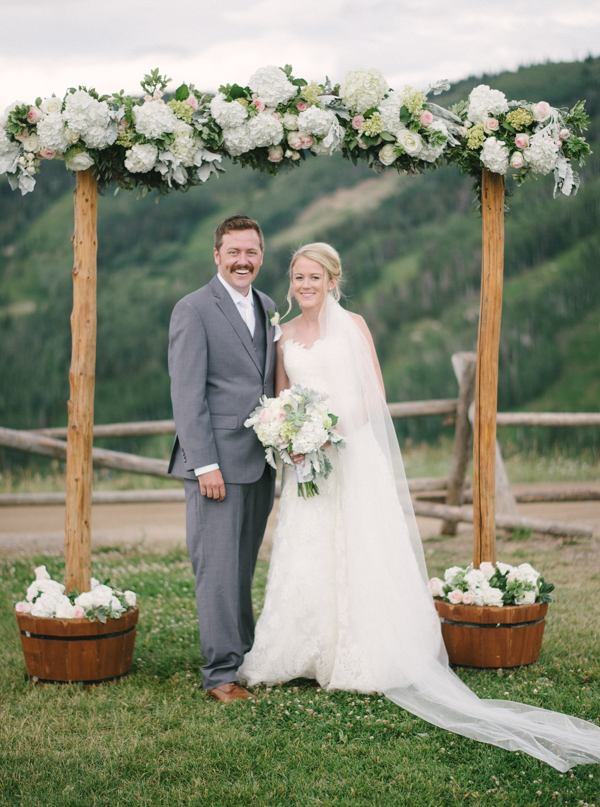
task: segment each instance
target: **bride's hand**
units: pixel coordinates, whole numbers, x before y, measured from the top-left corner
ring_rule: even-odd
[[[295,454],[291,451],[290,450],[289,455],[292,461],[295,465],[301,464],[305,459],[305,455],[301,454]]]

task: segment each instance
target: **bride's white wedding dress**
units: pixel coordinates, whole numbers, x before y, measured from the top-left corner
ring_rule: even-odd
[[[368,344],[351,316],[329,297],[321,324],[321,338],[309,349],[289,339],[282,347],[288,381],[329,394],[330,410],[340,416],[339,425],[348,445],[337,454],[334,448],[328,450],[334,468],[328,479],[319,481],[320,496],[306,500],[298,496],[294,470],[285,468],[263,612],[257,624],[255,642],[237,675],[247,685],[280,683],[299,677],[316,679],[323,688],[383,693],[394,702],[437,726],[512,750],[521,750],[564,771],[575,764],[600,762],[600,728],[585,721],[514,702],[480,700],[449,668],[437,615],[427,583],[425,563],[395,434],[375,373]]]

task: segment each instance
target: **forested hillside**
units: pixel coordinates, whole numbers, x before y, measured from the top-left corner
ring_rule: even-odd
[[[287,286],[286,271],[292,249],[310,240],[327,240],[339,249],[345,266],[347,305],[365,316],[377,340],[390,401],[451,396],[457,393],[449,356],[457,349],[476,349],[482,222],[474,211],[471,181],[450,167],[418,177],[402,177],[391,171],[379,176],[336,157],[310,158],[297,170],[274,179],[229,165],[225,175],[189,192],[159,199],[107,194],[99,204],[98,341],[96,423],[172,417],[166,361],[168,324],[174,302],[209,279],[213,273],[212,233],[219,220],[235,212],[249,213],[263,224],[268,249],[257,285],[283,303]],[[543,100],[563,107],[585,98],[592,123],[588,135],[595,153],[582,171],[582,184],[577,197],[552,199],[553,180],[550,175],[514,191],[506,224],[505,290],[501,344],[499,403],[500,409],[595,410],[600,404],[600,148],[600,58],[578,63],[541,65],[461,82],[439,99],[446,106],[467,94],[473,85],[484,82],[506,92],[509,98]],[[0,425],[18,428],[66,424],[70,349],[72,194],[74,179],[61,162],[44,165],[35,192],[25,197],[13,193],[4,179],[0,183]],[[439,426],[420,424],[421,434],[432,434]]]

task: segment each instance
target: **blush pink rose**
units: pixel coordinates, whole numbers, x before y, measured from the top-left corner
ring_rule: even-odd
[[[295,150],[303,149],[302,140],[302,136],[298,131],[288,133],[288,143],[291,148]]]
[[[564,141],[564,140],[568,139],[570,135],[570,131],[568,129],[564,128],[560,130],[559,134],[559,138]]]
[[[43,114],[39,108],[32,106],[27,114],[27,121],[32,124],[35,124],[41,119]]]
[[[296,104],[296,108],[300,111],[304,111],[308,108],[308,104],[306,102],[302,101],[298,101]]]
[[[358,136],[357,140],[359,147],[363,149],[367,149],[368,147],[368,145],[359,137]]]
[[[77,618],[84,618],[85,616],[85,611],[83,607],[78,605],[77,605],[75,606],[74,607],[74,617]]]
[[[281,411],[277,413],[277,419],[280,421],[284,421],[285,419],[285,413]]]
[[[458,589],[455,589],[447,595],[449,602],[453,604],[460,604],[463,599],[463,592]]]
[[[463,594],[462,599],[462,603],[466,605],[470,605],[474,604],[475,600],[475,596],[473,592],[469,591],[468,591],[464,593]]]
[[[314,141],[313,137],[309,135],[301,135],[302,148],[309,148],[313,145]]]
[[[355,116],[352,120],[352,126],[355,130],[359,130],[363,127],[365,119],[364,116],[359,114]]]
[[[260,98],[256,98],[252,101],[252,105],[260,112],[264,111],[265,107],[266,106],[264,101]]]
[[[516,147],[520,149],[524,149],[528,147],[530,139],[529,135],[525,134],[518,134],[515,139],[515,143]]]
[[[517,169],[521,169],[524,165],[524,158],[522,152],[516,151],[511,155],[510,162],[511,167]]]
[[[488,581],[491,578],[495,572],[494,565],[490,562],[484,562],[486,561],[480,563],[480,570]]]
[[[194,94],[190,94],[188,98],[186,99],[185,103],[186,103],[196,111],[198,108],[198,101]]]
[[[273,416],[272,412],[268,409],[264,409],[260,412],[259,417],[259,421],[262,423],[268,423],[272,421],[273,417]]]
[[[55,158],[56,153],[53,149],[45,148],[38,152],[38,156],[42,159],[50,160]]]
[[[21,132],[15,135],[15,139],[20,140],[18,141],[23,142],[28,139],[29,135],[28,132],[24,131],[26,132]]]
[[[443,591],[444,581],[439,578],[433,578],[429,580],[429,586],[432,596],[437,597],[443,597]]]
[[[152,96],[148,94],[147,93],[144,97],[144,101],[147,102],[149,102],[153,100]]]
[[[32,606],[30,602],[24,601],[16,602],[15,609],[18,613],[30,613]]]
[[[515,581],[516,579],[516,573],[514,572],[510,572],[507,577],[507,582],[511,583]]]
[[[499,121],[494,118],[488,118],[484,125],[485,130],[489,132],[493,132],[498,131],[499,127]]]
[[[269,149],[269,154],[268,159],[270,162],[277,163],[283,160],[284,152],[282,146],[279,145],[275,146],[271,146]]]
[[[433,119],[433,115],[431,112],[426,110],[421,114],[420,121],[421,125],[427,127],[432,123]]]
[[[534,119],[539,122],[543,122],[549,118],[551,108],[548,102],[540,102],[532,107],[532,115]]]

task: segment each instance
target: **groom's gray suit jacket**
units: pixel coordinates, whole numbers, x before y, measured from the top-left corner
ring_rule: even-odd
[[[253,483],[261,477],[265,469],[264,450],[253,430],[244,427],[244,422],[265,394],[270,397],[274,395],[275,358],[274,329],[270,324],[267,309],[276,310],[275,303],[266,295],[254,289],[256,329],[254,340],[228,292],[216,276],[206,285],[177,302],[171,318],[169,349],[169,368],[173,408],[177,432],[169,466],[169,473],[180,478],[195,479],[194,468],[218,463],[226,484]],[[265,342],[256,344],[257,339],[266,337]]]

